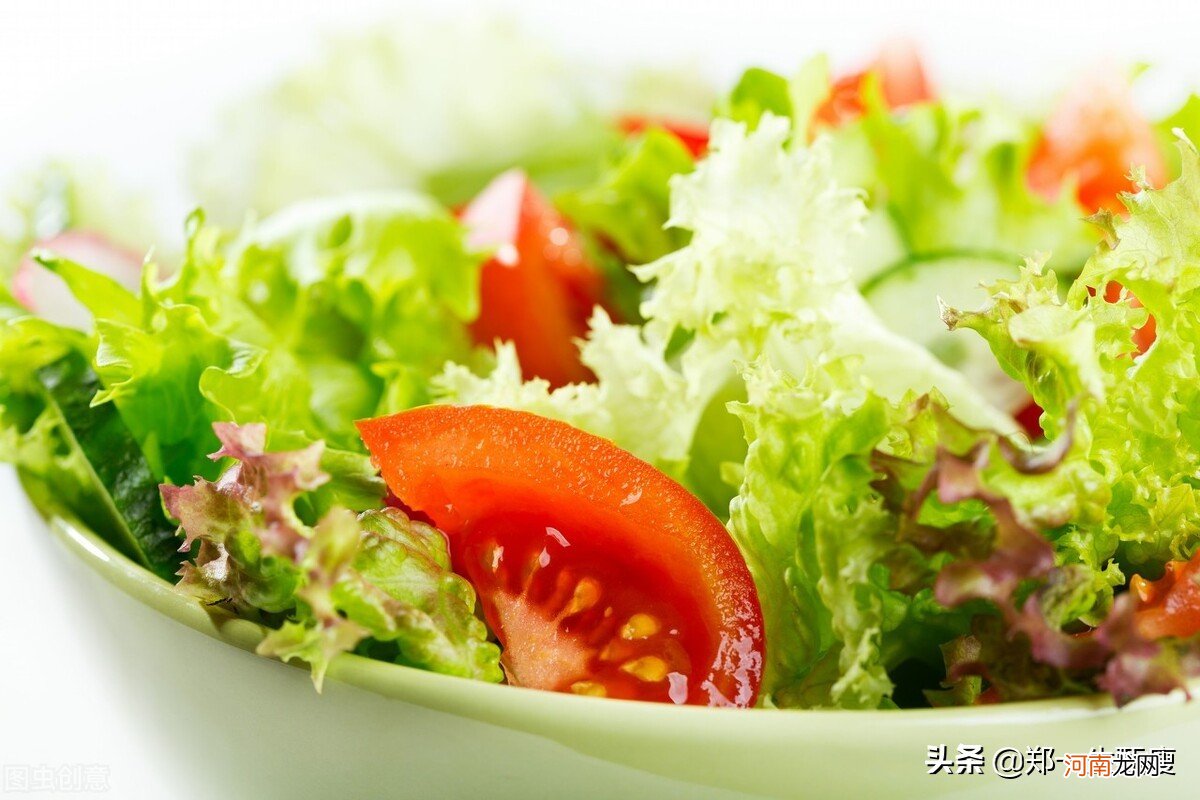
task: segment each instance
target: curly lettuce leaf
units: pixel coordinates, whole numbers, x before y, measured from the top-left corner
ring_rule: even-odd
[[[471,362],[473,350],[466,325],[478,315],[480,255],[467,249],[462,228],[448,213],[424,196],[403,192],[392,192],[305,203],[244,229],[220,275],[235,281],[243,303],[254,315],[266,337],[250,340],[273,351],[293,352],[319,394],[312,406],[328,438],[348,447],[354,419],[392,412],[428,401],[427,379],[448,361]]]
[[[939,576],[938,599],[952,605],[967,599],[985,599],[1002,613],[1003,627],[991,622],[955,653],[948,678],[983,675],[1006,697],[1038,696],[1095,685],[1112,692],[1119,703],[1146,692],[1167,691],[1197,672],[1197,653],[1191,643],[1147,641],[1132,622],[1133,603],[1128,594],[1114,597],[1113,588],[1134,572],[1156,574],[1166,561],[1188,558],[1200,545],[1195,476],[1198,465],[1195,411],[1197,382],[1195,295],[1200,283],[1200,241],[1191,231],[1200,206],[1200,157],[1186,139],[1181,142],[1181,177],[1159,191],[1143,183],[1136,194],[1124,196],[1128,217],[1100,216],[1096,220],[1107,237],[1062,298],[1057,279],[1040,261],[1029,261],[1018,279],[989,286],[991,304],[979,311],[945,311],[950,326],[974,329],[989,343],[1003,369],[1025,385],[1043,407],[1045,428],[1067,443],[1047,475],[1001,485],[1014,509],[990,556],[957,563]],[[937,493],[979,498],[995,511],[1008,501],[985,487],[983,459],[956,463],[942,458]],[[1132,336],[1147,320],[1147,312],[1156,319],[1156,340],[1141,354]],[[1084,637],[1065,635],[1064,627],[1083,623],[1095,628]],[[1105,296],[1113,282],[1128,289],[1112,301]],[[1055,475],[1058,491],[1031,490]],[[956,477],[943,486],[946,468]]]
[[[95,317],[93,355],[103,387],[94,402],[114,402],[159,478],[182,485],[197,475],[214,478],[212,422],[266,422],[283,445],[324,440],[331,442],[325,467],[336,477],[320,499],[362,509],[380,494],[351,423],[354,419],[399,410],[428,400],[429,377],[451,359],[471,360],[472,352],[465,325],[478,311],[478,256],[466,249],[461,229],[447,213],[426,198],[404,192],[308,204],[250,227],[234,237],[194,216],[189,223],[189,243],[180,269],[166,281],[158,280],[155,264],[147,267],[139,297],[79,265],[63,260],[45,260]]]
[[[1198,491],[1192,478],[1200,467],[1197,404],[1200,400],[1195,344],[1198,340],[1195,290],[1200,284],[1200,242],[1191,223],[1200,208],[1200,159],[1189,142],[1182,143],[1182,177],[1159,191],[1146,187],[1125,199],[1129,218],[1101,217],[1109,239],[1089,262],[1064,299],[1052,290],[1053,276],[1034,263],[1018,279],[991,287],[992,303],[981,312],[946,312],[951,326],[971,328],[984,337],[1007,372],[1027,386],[1042,408],[1047,431],[1061,431],[1072,417],[1078,446],[1086,454],[1095,487],[1089,512],[1079,519],[1081,546],[1093,549],[1099,559],[1114,558],[1125,571],[1156,570],[1165,560],[1186,558],[1200,545]],[[1151,349],[1138,356],[1132,333],[1146,322],[1147,313],[1155,319],[1157,334]],[[1104,300],[1106,288],[1114,282],[1128,289],[1116,303]]]
[[[557,196],[556,205],[580,231],[607,244],[628,264],[643,264],[654,260],[686,244],[685,232],[667,226],[669,210],[669,181],[675,175],[691,172],[694,164],[692,156],[678,138],[662,128],[653,128],[633,139],[596,184]]]
[[[929,692],[934,704],[974,701],[986,680],[989,691],[1003,699],[1024,699],[1098,690],[1111,691],[1119,704],[1146,693],[1171,691],[1197,672],[1200,652],[1189,644],[1150,641],[1132,627],[1130,597],[1113,595],[1125,578],[1117,564],[1080,549],[1083,498],[1095,487],[1085,452],[1069,431],[1054,442],[1036,448],[960,424],[934,396],[894,406],[870,391],[846,361],[819,361],[798,379],[759,362],[748,369],[749,398],[734,408],[743,421],[750,446],[730,525],[756,578],[772,645],[763,686],[771,703],[781,706],[888,707],[897,669],[914,660],[932,668],[940,648],[947,661],[946,690]]]
[[[329,509],[311,526],[300,517],[300,499],[330,480],[321,469],[322,442],[296,451],[266,452],[266,426],[217,423],[213,428],[222,446],[211,458],[233,462],[215,483],[201,479],[188,486],[161,486],[166,508],[180,523],[186,549],[196,544],[196,557],[181,569],[178,590],[207,604],[226,606],[245,616],[258,612],[284,616],[281,626],[269,633],[257,649],[260,654],[308,662],[318,691],[331,661],[340,653],[352,651],[367,639],[394,646],[398,662],[443,673],[493,681],[501,680],[498,647],[488,642],[485,625],[474,616],[475,596],[469,584],[451,571],[444,536],[437,530],[409,519],[397,509],[369,510],[360,516],[340,506]]]
[[[1076,273],[1098,240],[1068,186],[1050,200],[1029,189],[1026,172],[1039,133],[1036,124],[996,104],[968,105],[951,100],[923,103],[900,110],[888,109],[875,74],[867,75],[861,88],[863,116],[834,128],[815,121],[814,113],[831,89],[827,65],[819,58],[810,60],[792,80],[758,69],[748,70],[725,102],[727,113],[754,126],[765,112],[791,117],[794,134],[804,139],[812,133],[829,138],[836,178],[844,185],[864,188],[867,211],[861,234],[847,258],[851,276],[887,328],[922,345],[987,392],[998,405],[1019,407],[1027,398],[995,367],[982,344],[968,337],[948,337],[936,316],[939,296],[964,305],[984,300],[978,281],[1012,277],[1024,257],[1053,251],[1063,272]]]
[[[923,391],[936,386],[968,421],[998,427],[1012,426],[1004,415],[994,410],[960,374],[942,365],[920,347],[886,330],[855,288],[849,273],[847,256],[865,212],[857,191],[840,187],[834,178],[830,152],[820,140],[811,148],[793,137],[788,121],[767,113],[752,132],[740,124],[718,119],[713,125],[710,156],[691,174],[673,179],[671,224],[693,231],[689,245],[634,271],[657,287],[643,306],[648,328],[667,338],[680,329],[701,340],[737,343],[746,361],[767,353],[781,365],[790,361],[797,372],[806,355],[792,346],[788,327],[825,333],[836,354],[862,358],[862,370],[885,396],[897,401],[910,390]]]
[[[128,546],[130,525],[138,525],[137,516],[149,519],[158,503],[156,486],[162,479],[183,485],[198,475],[215,477],[217,467],[204,455],[216,447],[211,424],[216,421],[269,422],[279,425],[273,437],[277,445],[301,447],[321,438],[322,432],[310,408],[306,377],[289,353],[274,353],[214,332],[196,306],[175,304],[156,294],[153,264],[147,269],[145,290],[140,298],[71,261],[46,259],[45,265],[60,274],[99,319],[91,336],[25,314],[0,325],[0,431],[7,455],[27,478],[59,487],[54,505],[63,505],[120,547]],[[320,511],[339,504],[358,510],[376,506],[384,488],[365,453],[326,447],[321,465],[333,478],[305,501]],[[56,399],[48,395],[42,371],[66,355],[77,355],[97,377],[82,396]],[[133,474],[140,463],[153,479],[143,497],[135,497]],[[124,520],[97,515],[124,502]],[[102,431],[108,444],[77,440],[84,428],[90,437]],[[62,419],[61,409],[73,408],[73,419]],[[226,297],[222,305],[228,309],[235,300]]]
[[[497,346],[495,367],[485,376],[479,376],[463,365],[449,364],[435,382],[439,400],[462,404],[482,404],[516,408],[566,422],[609,439],[670,474],[681,477],[688,463],[690,444],[702,414],[726,372],[731,371],[733,351],[716,352],[702,359],[688,358],[677,365],[668,362],[665,353],[667,344],[636,326],[615,324],[603,309],[596,309],[590,322],[589,338],[581,344],[581,361],[598,377],[596,383],[568,385],[551,390],[548,383],[538,378],[524,382],[514,347],[503,343]]]

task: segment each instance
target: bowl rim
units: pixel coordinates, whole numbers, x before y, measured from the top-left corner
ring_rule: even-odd
[[[1119,709],[1107,693],[963,707],[911,709],[734,709],[664,704],[548,692],[451,676],[347,653],[336,656],[325,678],[387,697],[502,725],[523,712],[543,717],[548,713],[571,719],[581,712],[631,724],[667,725],[684,735],[691,735],[699,722],[717,719],[722,727],[738,726],[740,735],[751,732],[774,737],[798,726],[840,729],[849,724],[861,732],[863,723],[924,728],[960,725],[969,727],[1102,717],[1188,703],[1188,693],[1179,689],[1167,695],[1146,695]],[[214,611],[174,590],[174,586],[131,560],[82,523],[53,512],[44,516],[49,529],[66,548],[114,587],[157,612],[206,635],[252,653],[267,631],[266,627],[221,611]],[[1199,678],[1189,684],[1189,691],[1200,693]],[[294,663],[287,666],[307,671],[307,665]],[[266,662],[284,666],[274,659],[262,658]]]

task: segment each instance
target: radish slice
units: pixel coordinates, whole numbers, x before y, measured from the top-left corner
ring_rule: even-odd
[[[91,326],[91,315],[72,295],[63,280],[27,255],[20,263],[13,278],[12,292],[16,300],[31,311],[57,324],[85,330]],[[134,252],[117,246],[99,234],[83,231],[70,231],[38,242],[33,250],[44,250],[73,261],[112,278],[132,291],[136,291],[140,281],[142,259]]]

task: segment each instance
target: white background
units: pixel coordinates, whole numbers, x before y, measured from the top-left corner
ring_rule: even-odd
[[[174,225],[189,205],[180,175],[186,146],[207,135],[216,108],[305,57],[324,33],[414,12],[414,5],[360,0],[261,2],[240,0],[151,1],[119,3],[4,0],[0,6],[0,181],[55,154],[92,157],[110,164],[118,175],[161,196],[160,216]],[[748,62],[785,69],[821,48],[842,65],[858,64],[888,34],[908,34],[923,44],[939,84],[1044,99],[1071,74],[1102,60],[1154,62],[1160,68],[1140,90],[1150,111],[1163,111],[1185,86],[1200,86],[1200,7],[1193,2],[872,2],[704,2],[534,0],[518,4],[440,2],[438,13],[482,13],[501,7],[570,53],[595,62],[692,60],[718,79],[727,79]],[[99,761],[110,766],[115,797],[180,797],[186,794],[170,773],[196,744],[184,702],[155,697],[159,726],[154,736],[148,732],[146,708],[132,709],[126,702],[147,670],[164,665],[187,672],[187,660],[167,658],[163,649],[220,646],[162,627],[72,562],[41,528],[6,470],[0,473],[0,762],[64,764]],[[96,615],[80,613],[94,603],[108,608],[107,624],[145,624],[159,639],[142,649],[115,653],[113,641],[132,641],[95,627]],[[429,775],[444,769],[438,757],[448,745],[434,741],[422,756]],[[459,790],[487,791],[490,776],[459,776]],[[480,763],[483,773],[503,768],[495,754]],[[181,692],[205,678],[181,673]],[[228,775],[229,786],[246,785],[242,776]]]

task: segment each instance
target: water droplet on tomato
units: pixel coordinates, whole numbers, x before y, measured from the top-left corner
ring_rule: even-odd
[[[678,672],[672,672],[667,675],[669,686],[668,695],[671,701],[677,704],[682,704],[686,703],[688,695],[688,679],[686,675]]]
[[[494,258],[496,262],[506,267],[515,267],[519,260],[519,253],[516,247],[511,243],[505,243],[498,248],[495,253]]]

